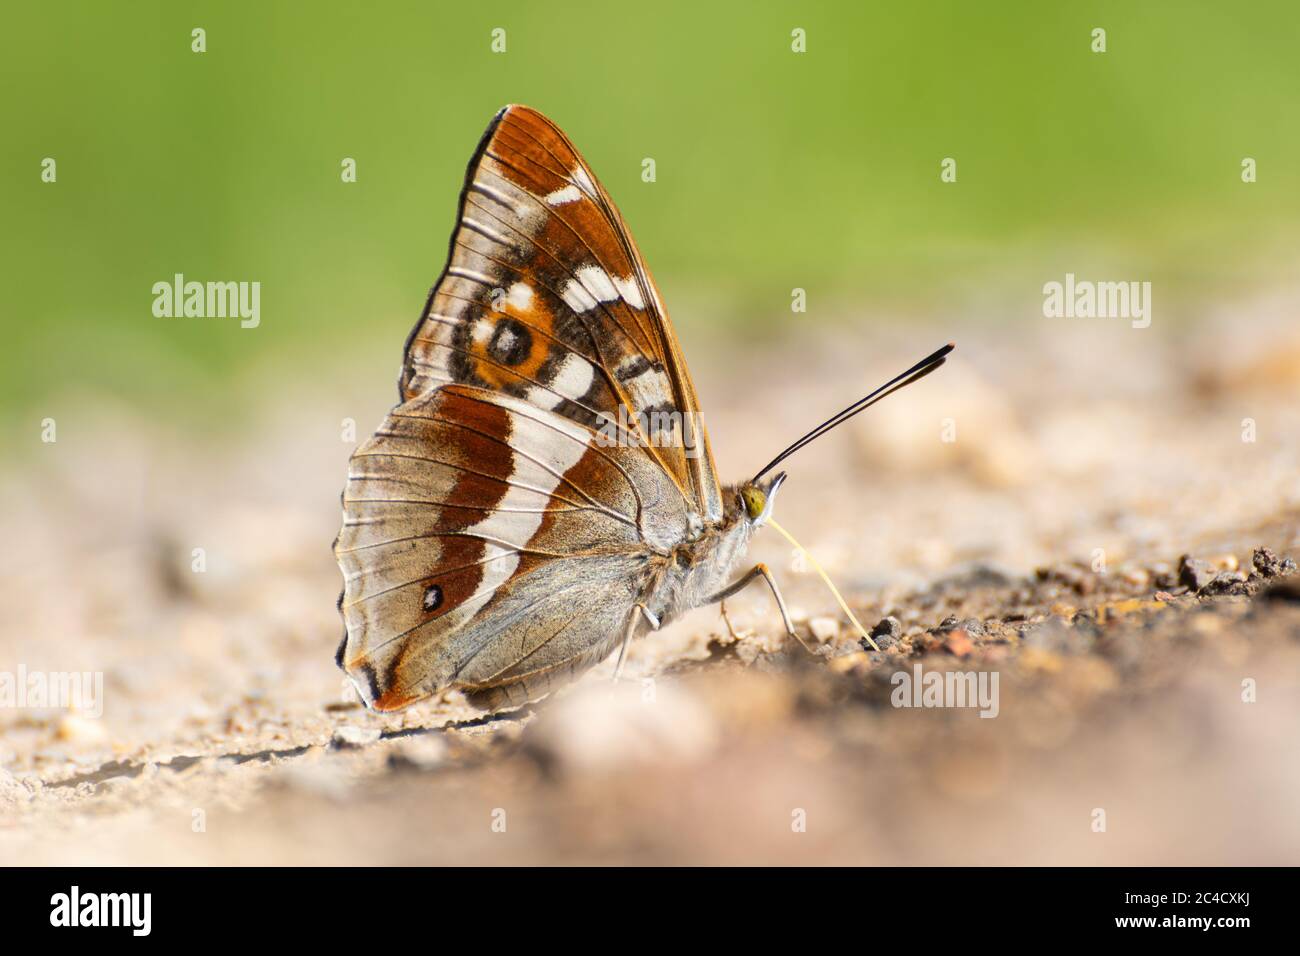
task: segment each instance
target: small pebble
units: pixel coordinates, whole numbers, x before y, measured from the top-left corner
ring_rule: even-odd
[[[1252,565],[1254,569],[1261,577],[1268,578],[1294,573],[1296,569],[1296,562],[1289,557],[1279,558],[1274,552],[1267,548],[1256,548],[1252,556]]]
[[[884,617],[872,628],[870,636],[878,647],[883,650],[896,646],[903,631],[902,625],[898,618],[891,616]],[[864,641],[859,641],[865,650],[870,649],[870,645]]]
[[[108,738],[108,733],[101,720],[81,716],[74,714],[67,714],[60,719],[56,731],[56,736],[58,740],[70,743],[89,746],[106,742]]]
[[[945,644],[947,650],[955,656],[965,658],[975,651],[975,646],[967,632],[960,628],[952,631],[948,634]]]
[[[891,616],[887,616],[879,621],[872,629],[871,636],[874,638],[885,636],[896,638],[902,636],[902,625],[898,618]]]
[[[1179,560],[1178,580],[1180,584],[1194,590],[1198,591],[1207,585],[1215,578],[1216,572],[1207,562],[1195,559],[1185,553]]]
[[[839,632],[839,622],[833,617],[813,617],[808,623],[811,633],[818,642],[825,643],[833,639]]]

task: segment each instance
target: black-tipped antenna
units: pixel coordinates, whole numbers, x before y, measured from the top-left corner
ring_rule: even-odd
[[[764,475],[801,448],[888,395],[919,380],[944,364],[946,357],[955,347],[955,343],[949,343],[944,346],[810,431],[785,449],[755,475],[751,482],[755,483]]]

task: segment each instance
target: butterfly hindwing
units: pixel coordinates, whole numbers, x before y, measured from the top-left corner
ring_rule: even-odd
[[[340,661],[373,706],[391,710],[444,686],[477,687],[523,679],[622,634],[652,553],[663,551],[687,534],[688,514],[674,485],[637,446],[601,446],[597,433],[564,417],[499,392],[459,385],[440,388],[399,405],[351,459],[344,499],[344,524],[335,548],[346,581],[341,606],[348,632]]]

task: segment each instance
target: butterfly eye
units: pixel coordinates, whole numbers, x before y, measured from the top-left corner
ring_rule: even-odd
[[[423,607],[425,611],[433,611],[440,607],[443,601],[443,592],[441,586],[434,584],[428,587],[425,592],[423,598]]]
[[[766,503],[766,495],[756,487],[748,486],[743,489],[741,493],[747,514],[751,520],[757,520],[763,513]]]

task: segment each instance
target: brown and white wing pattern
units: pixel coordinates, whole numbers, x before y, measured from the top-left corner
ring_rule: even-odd
[[[450,382],[497,390],[595,429],[604,421],[620,422],[637,434],[704,523],[722,518],[721,494],[692,382],[653,280],[616,207],[567,137],[539,112],[513,105],[498,112],[469,165],[447,264],[408,343],[400,389],[406,401]]]
[[[687,534],[688,514],[678,488],[642,447],[602,447],[592,428],[503,392],[452,384],[413,397],[393,410],[375,435],[353,454],[344,499],[344,525],[334,548],[346,581],[340,607],[348,630],[338,658],[370,706],[391,711],[445,687],[463,687],[489,704],[537,696],[552,680],[600,661],[619,642],[654,562]]]
[[[624,637],[643,596],[676,545],[722,515],[721,496],[692,384],[653,281],[611,200],[563,133],[534,110],[512,105],[496,115],[470,163],[445,269],[406,345],[400,404],[352,458],[344,498],[344,525],[334,548],[346,580],[340,605],[347,631],[338,659],[371,707],[393,710],[446,687],[462,687],[488,705],[537,696],[555,681],[602,659]]]

